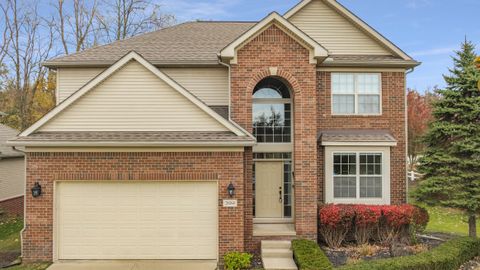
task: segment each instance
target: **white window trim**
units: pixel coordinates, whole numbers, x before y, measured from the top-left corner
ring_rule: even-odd
[[[327,146],[325,149],[325,193],[325,203],[348,204],[369,204],[374,205],[389,204],[391,203],[390,184],[390,147],[367,147],[349,146],[343,147],[339,146],[331,147]],[[357,174],[357,198],[334,198],[333,171],[333,157],[335,153],[358,153],[370,153],[382,153],[382,198],[360,198],[359,185],[360,187],[358,173]],[[359,164],[359,160],[357,160],[357,171]]]
[[[381,116],[383,111],[382,108],[383,102],[382,91],[383,93],[382,84],[382,78],[381,73],[375,72],[332,72],[330,76],[331,86],[330,85],[331,93],[331,114],[335,116]],[[357,75],[377,75],[379,78],[379,113],[359,113],[358,110],[359,95],[374,95],[372,94],[359,94],[358,91],[357,79]],[[350,96],[353,94],[334,94],[333,91],[333,78],[332,80],[334,74],[339,74],[354,75],[354,113],[334,113],[334,102],[333,95],[344,96]]]

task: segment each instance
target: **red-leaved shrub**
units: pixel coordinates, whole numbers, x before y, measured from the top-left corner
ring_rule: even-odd
[[[352,225],[352,221],[354,216],[354,210],[350,207],[345,207],[341,205],[336,205],[330,204],[320,208],[319,213],[319,232],[328,246],[334,248],[341,246],[347,234],[350,230]]]
[[[352,233],[357,244],[364,244],[371,240],[385,244],[390,244],[394,239],[403,242],[409,242],[415,239],[415,234],[424,230],[429,220],[427,210],[409,204],[401,205],[340,205],[328,204],[319,208],[319,232],[325,242],[329,247],[334,248],[340,247],[345,240],[347,234]]]
[[[357,244],[366,244],[370,239],[375,228],[378,223],[381,216],[381,211],[378,207],[374,206],[366,205],[354,205],[353,208],[355,213],[354,224],[354,236]]]
[[[377,230],[377,238],[379,242],[384,243],[389,243],[394,240],[401,240],[401,242],[409,241],[409,237],[410,233],[409,230],[409,226],[413,221],[413,215],[415,207],[411,205],[389,205],[387,206],[381,206],[382,216],[378,225]]]

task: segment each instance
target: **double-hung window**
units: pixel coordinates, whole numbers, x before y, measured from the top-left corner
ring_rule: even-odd
[[[332,97],[332,114],[337,115],[376,115],[381,114],[381,75],[378,73],[332,73],[331,83]]]
[[[327,161],[326,166],[326,201],[329,203],[384,203],[389,204],[390,181],[389,174],[390,169],[389,164],[389,152],[388,148],[381,147],[377,150],[359,150],[347,151],[328,147],[326,154]]]

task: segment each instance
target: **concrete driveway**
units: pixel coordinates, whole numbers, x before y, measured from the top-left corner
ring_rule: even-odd
[[[60,261],[51,265],[47,270],[121,270],[213,270],[217,269],[217,262],[208,260],[125,260],[103,261],[93,261],[84,260],[80,261]]]

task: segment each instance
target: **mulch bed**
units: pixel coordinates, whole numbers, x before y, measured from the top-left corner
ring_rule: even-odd
[[[335,249],[331,249],[325,246],[321,246],[327,256],[335,267],[362,260],[366,261],[387,258],[410,255],[418,253],[436,247],[445,241],[453,237],[450,235],[437,234],[433,235],[430,234],[426,237],[418,236],[418,244],[411,246],[402,245],[388,246],[375,245],[361,246],[353,245]],[[470,268],[466,268],[465,270],[470,270]],[[434,239],[439,238],[443,240]]]
[[[480,269],[480,257],[477,257],[475,258],[461,266],[459,269],[460,270],[476,270]]]
[[[20,254],[20,252],[18,251],[12,251],[8,252],[0,252],[0,268],[10,265],[19,258]]]

